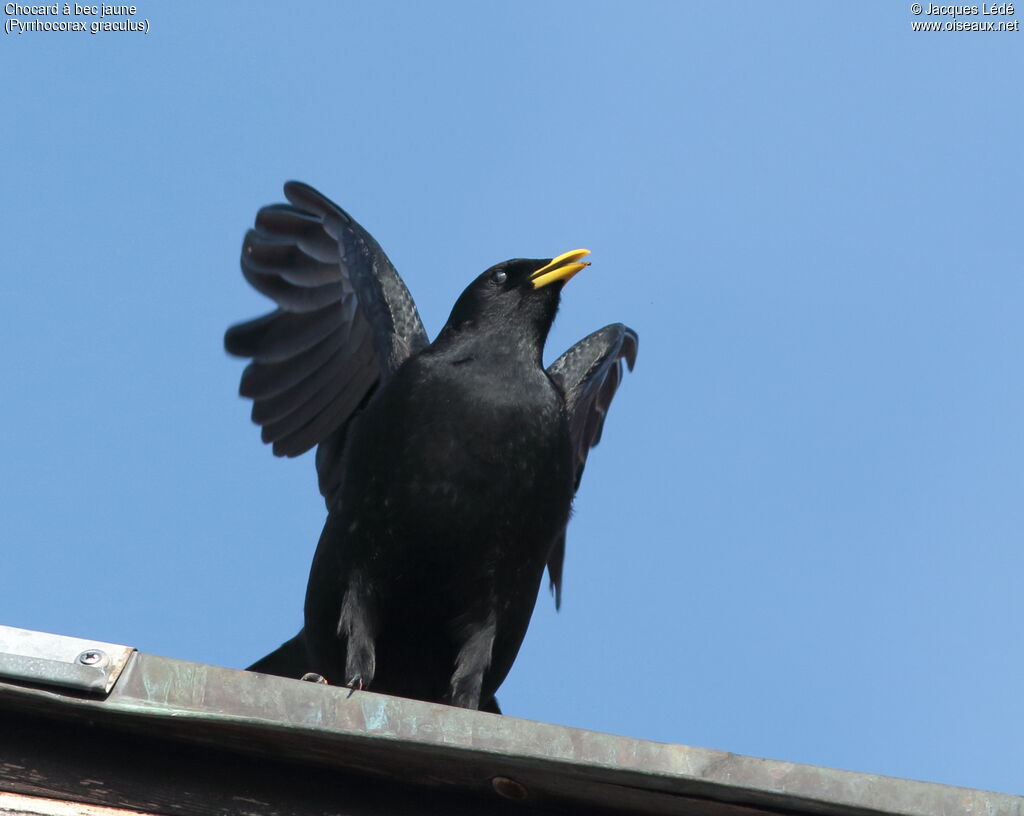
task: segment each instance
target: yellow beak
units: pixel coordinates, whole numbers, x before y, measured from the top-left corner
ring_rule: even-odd
[[[589,266],[589,262],[580,262],[580,259],[590,254],[588,249],[577,249],[562,254],[553,259],[547,264],[530,275],[530,279],[535,289],[540,288],[556,281],[567,281],[585,267]]]

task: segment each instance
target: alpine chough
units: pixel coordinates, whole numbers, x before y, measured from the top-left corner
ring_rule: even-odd
[[[289,202],[261,208],[243,243],[241,266],[246,281],[277,304],[274,312],[228,329],[224,342],[229,353],[251,359],[241,378],[240,394],[253,400],[252,418],[277,456],[296,456],[316,446],[316,468],[329,513],[310,569],[302,632],[250,668],[295,677],[310,671],[347,686],[465,707],[497,710],[492,697],[510,669],[525,635],[546,564],[557,607],[560,603],[566,527],[589,450],[597,443],[625,362],[632,369],[637,351],[637,333],[621,324],[609,325],[579,341],[545,370],[541,357],[565,282],[585,267],[588,250],[575,250],[551,259],[514,259],[497,264],[476,277],[461,294],[437,339],[429,343],[410,293],[377,242],[341,208],[307,185],[288,181],[283,190]]]

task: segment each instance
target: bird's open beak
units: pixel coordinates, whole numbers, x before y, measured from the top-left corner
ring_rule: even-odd
[[[562,254],[553,259],[547,264],[531,274],[529,278],[535,290],[557,281],[567,281],[590,263],[586,262],[580,262],[580,259],[590,254],[588,249],[577,249]]]

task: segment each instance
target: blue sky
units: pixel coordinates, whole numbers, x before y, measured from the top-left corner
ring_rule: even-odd
[[[269,308],[243,281],[236,264],[244,230],[290,177],[312,183],[351,212],[380,241],[409,285],[432,335],[471,276],[507,256],[546,257],[579,245],[593,250],[593,266],[567,287],[547,357],[604,324],[621,320],[640,332],[640,360],[616,397],[601,445],[591,453],[569,537],[562,612],[543,593],[521,656],[498,696],[509,715],[799,762],[1024,794],[1021,630],[1024,290],[1020,259],[1023,33],[912,33],[909,3],[469,3],[143,3],[150,34],[5,34],[0,56],[5,81],[0,358],[4,558],[0,623],[131,644],[147,652],[241,668],[298,629],[308,564],[324,518],[311,459],[274,460],[235,392],[243,364],[222,352],[223,329]]]

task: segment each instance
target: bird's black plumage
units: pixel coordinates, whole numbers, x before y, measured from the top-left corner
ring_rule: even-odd
[[[254,400],[253,417],[278,455],[297,455],[317,444],[317,470],[329,513],[309,575],[303,632],[251,668],[296,677],[309,670],[352,686],[473,708],[493,706],[493,695],[512,665],[528,625],[545,565],[559,601],[565,534],[571,504],[590,448],[599,440],[605,414],[619,382],[623,360],[633,367],[637,334],[618,323],[579,341],[545,371],[541,353],[566,279],[581,267],[582,250],[552,260],[509,260],[480,274],[461,294],[437,339],[429,344],[409,292],[376,242],[346,213],[311,188],[291,181],[284,189],[291,204],[263,208],[243,244],[242,271],[253,286],[276,301],[277,311],[229,330],[225,342],[230,352],[253,359],[242,378],[242,393]]]

